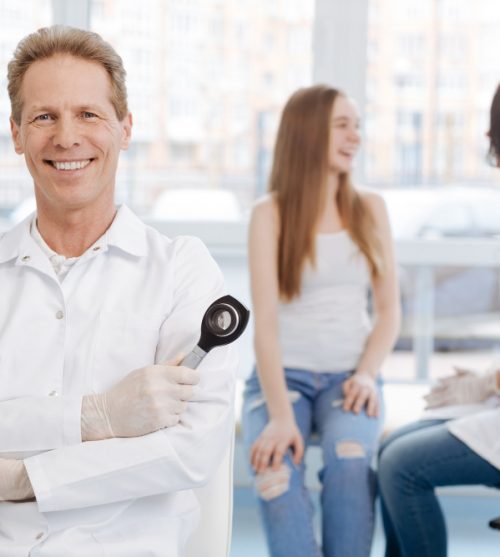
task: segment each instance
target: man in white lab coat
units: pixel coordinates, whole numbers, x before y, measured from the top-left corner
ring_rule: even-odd
[[[229,347],[212,350],[197,371],[174,364],[196,343],[202,316],[209,304],[225,292],[221,273],[203,245],[193,238],[168,239],[142,223],[126,206],[114,206],[115,175],[120,150],[128,148],[133,121],[127,107],[124,70],[119,55],[95,33],[56,26],[31,34],[20,42],[9,65],[8,85],[12,108],[11,129],[16,152],[23,155],[34,182],[37,212],[0,238],[0,557],[152,556],[179,557],[197,522],[198,506],[191,489],[206,482],[223,457],[231,435],[235,360]]]

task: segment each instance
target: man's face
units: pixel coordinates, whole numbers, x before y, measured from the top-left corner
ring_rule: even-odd
[[[23,105],[20,125],[11,120],[12,136],[17,154],[24,154],[27,165],[34,180],[38,208],[56,212],[85,208],[107,210],[114,201],[114,189],[116,169],[120,150],[128,147],[132,124],[130,115],[119,121],[111,101],[111,84],[106,70],[99,64],[67,55],[56,55],[50,58],[34,62],[24,76],[21,90]]]

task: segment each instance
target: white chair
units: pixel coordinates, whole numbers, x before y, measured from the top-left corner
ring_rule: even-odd
[[[233,495],[234,434],[230,446],[216,473],[207,485],[194,491],[199,500],[201,509],[200,525],[188,543],[186,557],[229,557],[232,529]]]

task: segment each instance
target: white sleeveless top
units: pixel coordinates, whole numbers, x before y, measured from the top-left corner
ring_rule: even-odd
[[[318,234],[316,238],[316,268],[307,263],[303,273],[300,296],[287,303],[280,303],[278,308],[280,342],[283,366],[318,372],[339,372],[355,369],[363,351],[367,338],[371,331],[371,323],[367,308],[367,296],[370,283],[370,273],[367,261],[345,229],[337,233]]]

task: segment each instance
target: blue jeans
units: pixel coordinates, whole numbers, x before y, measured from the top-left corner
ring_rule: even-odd
[[[342,383],[353,373],[318,373],[294,369],[285,369],[285,376],[297,423],[307,447],[313,432],[318,434],[323,457],[323,469],[318,473],[322,486],[321,498],[322,514],[322,551],[315,538],[313,527],[313,508],[304,480],[304,459],[298,468],[293,463],[289,454],[285,456],[284,463],[290,474],[288,488],[284,493],[266,500],[259,496],[259,505],[271,557],[367,557],[370,553],[374,522],[374,505],[376,482],[371,464],[376,451],[380,428],[381,418],[369,418],[363,410],[359,415],[342,411]],[[252,445],[268,422],[268,412],[255,372],[247,381],[244,395],[243,418],[244,443],[248,454]],[[382,395],[379,381],[378,388],[382,408]]]
[[[500,487],[500,471],[483,459],[449,432],[443,420],[427,420],[411,424],[393,433],[382,443],[379,454],[378,477],[383,519],[386,536],[386,557],[447,557],[447,540],[445,520],[433,488],[441,486],[481,484],[494,487]]]

